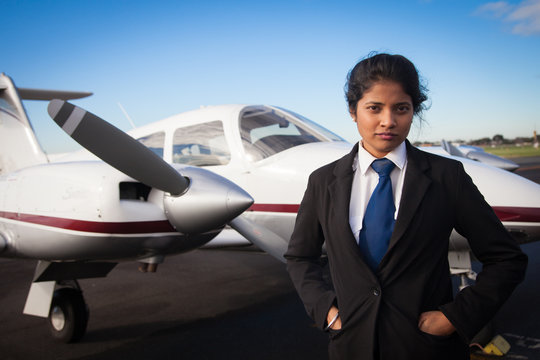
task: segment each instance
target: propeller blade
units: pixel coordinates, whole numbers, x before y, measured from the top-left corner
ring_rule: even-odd
[[[267,228],[259,225],[242,215],[241,215],[230,221],[229,225],[238,232],[255,245],[261,249],[282,262],[287,262],[283,256],[288,247],[288,242]]]
[[[48,112],[51,117],[64,131],[85,148],[113,167],[127,175],[147,185],[175,195],[183,194],[190,182],[157,155],[139,142],[99,117],[81,108],[62,100],[54,99],[48,104]]]

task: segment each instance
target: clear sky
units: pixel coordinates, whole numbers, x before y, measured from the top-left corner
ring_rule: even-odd
[[[358,140],[356,128],[348,115],[343,93],[346,74],[356,62],[373,51],[403,54],[414,62],[428,85],[431,107],[424,115],[426,123],[411,130],[410,140],[471,139],[501,134],[506,138],[532,135],[534,130],[540,130],[540,0],[491,1],[475,0],[438,0],[326,1],[320,0],[226,1],[184,0],[180,1],[48,0],[0,0],[2,31],[0,70],[10,76],[19,87],[90,91],[95,95],[74,102],[124,130],[131,128],[119,105],[123,106],[136,125],[141,125],[205,105],[236,103],[277,105],[297,112],[321,124],[353,142]],[[76,149],[78,145],[61,132],[47,115],[45,102],[26,101],[25,106],[45,151],[52,153]]]

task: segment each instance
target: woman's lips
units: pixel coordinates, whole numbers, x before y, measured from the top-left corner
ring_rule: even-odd
[[[380,133],[376,135],[382,139],[385,140],[392,140],[398,135],[391,133]]]

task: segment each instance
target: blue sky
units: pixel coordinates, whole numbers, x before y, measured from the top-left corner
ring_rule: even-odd
[[[540,0],[491,1],[473,0],[400,0],[364,1],[281,0],[269,2],[245,1],[85,1],[48,1],[0,0],[3,30],[0,70],[10,76],[19,87],[92,91],[94,96],[74,102],[124,130],[131,128],[118,103],[124,107],[137,126],[205,105],[233,103],[268,104],[284,107],[310,118],[353,142],[358,140],[356,128],[348,115],[343,93],[346,74],[357,61],[373,51],[403,54],[415,63],[428,86],[431,108],[424,114],[424,125],[412,127],[410,140],[472,139],[500,134],[507,138],[532,135],[534,130],[540,130]],[[25,101],[25,105],[41,144],[50,153],[75,150],[79,146],[59,130],[46,113],[46,102]]]

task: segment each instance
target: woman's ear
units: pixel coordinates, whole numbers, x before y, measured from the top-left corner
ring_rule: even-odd
[[[354,122],[356,122],[357,114],[357,110],[358,102],[357,102],[353,104],[349,104],[348,108],[349,112],[350,115]]]
[[[349,109],[349,113],[354,123],[355,121],[356,123],[356,112],[354,111],[350,108]]]

